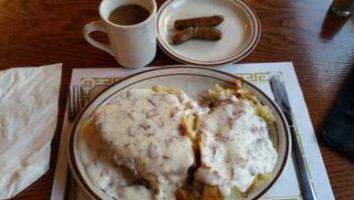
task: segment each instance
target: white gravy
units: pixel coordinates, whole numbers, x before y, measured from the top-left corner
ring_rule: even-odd
[[[234,96],[218,106],[209,114],[200,116],[200,121],[199,125],[201,136],[201,159],[202,165],[197,171],[195,176],[197,180],[210,185],[217,185],[224,197],[230,195],[230,189],[236,186],[241,192],[245,192],[251,185],[256,177],[260,174],[270,173],[273,169],[276,163],[278,156],[269,138],[267,125],[263,119],[257,116],[249,102],[240,100]]]
[[[243,193],[248,189],[259,174],[271,173],[277,160],[278,156],[269,138],[267,126],[263,119],[257,116],[249,103],[238,99],[234,96],[222,103],[208,114],[208,109],[202,108],[185,94],[174,95],[163,92],[157,94],[150,89],[134,89],[116,97],[107,105],[102,106],[95,111],[94,118],[89,120],[80,131],[78,142],[80,157],[88,177],[94,185],[113,198],[125,200],[130,199],[148,200],[155,199],[175,199],[174,193],[186,180],[188,168],[194,164],[194,154],[191,140],[179,130],[183,115],[193,113],[198,115],[201,141],[201,158],[202,166],[197,170],[195,177],[198,181],[211,185],[217,185],[224,196],[229,196],[231,188],[236,187]],[[139,178],[143,178],[151,182],[151,190],[142,185],[136,185],[135,180]]]
[[[190,101],[185,94],[178,95],[174,95],[164,92],[156,93],[149,89],[133,89],[123,94],[118,96],[114,101],[107,105],[102,106],[95,111],[95,122],[98,133],[109,149],[116,164],[130,169],[134,174],[150,181],[152,188],[156,193],[155,199],[175,199],[174,194],[175,190],[181,186],[186,180],[188,168],[194,163],[194,154],[191,141],[187,135],[183,135],[180,130],[180,126],[183,115],[191,112],[191,109],[185,109],[185,104]]]
[[[145,200],[152,200],[152,195],[151,191],[147,189],[143,186],[134,185],[135,177],[130,171],[121,167],[117,166],[107,153],[102,144],[95,131],[94,122],[91,117],[83,126],[79,133],[78,143],[78,147],[80,159],[88,177],[93,185],[104,192],[106,195],[115,199],[123,200],[132,199],[128,197],[133,193],[134,199]]]

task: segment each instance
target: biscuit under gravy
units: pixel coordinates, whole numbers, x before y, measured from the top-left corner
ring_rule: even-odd
[[[192,102],[184,93],[172,94],[165,92],[156,92],[151,89],[133,89],[118,96],[109,104],[99,107],[95,112],[95,121],[97,130],[99,135],[106,144],[116,164],[128,168],[137,176],[145,179],[149,181],[152,187],[156,192],[156,199],[174,199],[174,194],[175,190],[183,185],[187,177],[187,171],[194,163],[194,157],[193,144],[185,130],[181,130],[181,124],[185,116],[191,113],[193,108],[187,108],[189,105],[198,105]]]

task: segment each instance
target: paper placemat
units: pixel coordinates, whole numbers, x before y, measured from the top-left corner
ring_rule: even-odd
[[[295,121],[296,129],[300,136],[302,148],[306,157],[307,165],[311,174],[311,179],[318,199],[323,199],[330,200],[334,199],[333,193],[331,188],[326,170],[313,128],[305,101],[291,61],[282,63],[235,64],[226,66],[216,67],[213,68],[223,71],[242,77],[256,85],[272,98],[274,97],[270,87],[269,79],[271,75],[277,74],[283,79],[289,98]],[[70,172],[66,157],[66,142],[70,131],[71,125],[68,121],[67,111],[66,110],[64,125],[62,132],[56,169],[51,200],[58,200],[66,199],[73,200],[89,200],[84,191],[77,185]],[[138,72],[150,69],[145,68],[134,70],[128,70],[120,68],[97,68],[93,69],[74,69],[72,75],[71,85],[81,85],[84,92],[84,98],[87,100],[99,91],[120,79]],[[263,199],[281,200],[297,200],[302,199],[292,157],[291,156],[280,178],[271,190],[265,195]]]

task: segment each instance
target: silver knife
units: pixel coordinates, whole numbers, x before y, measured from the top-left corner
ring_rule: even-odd
[[[300,184],[300,189],[302,193],[304,200],[316,200],[316,196],[313,185],[311,184],[310,173],[306,165],[306,158],[304,157],[304,153],[300,147],[300,140],[295,131],[293,117],[292,112],[287,93],[283,84],[277,75],[273,75],[270,80],[272,90],[275,96],[275,100],[283,112],[288,123],[290,129],[292,141],[292,148],[296,171]]]

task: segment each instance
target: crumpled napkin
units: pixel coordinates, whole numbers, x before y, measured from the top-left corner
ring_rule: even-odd
[[[14,68],[0,72],[0,199],[5,199],[13,197],[31,184],[43,175],[49,169],[50,149],[50,144],[54,134],[56,126],[58,109],[58,100],[61,76],[61,68],[62,64],[54,64],[40,67],[22,68]]]

